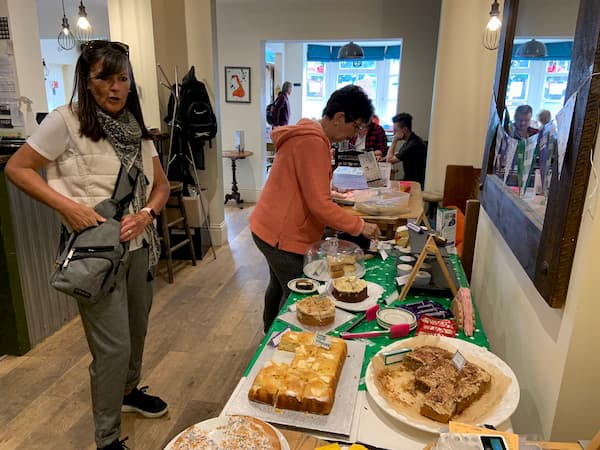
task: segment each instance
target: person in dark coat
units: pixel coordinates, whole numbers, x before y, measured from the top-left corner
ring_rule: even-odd
[[[292,84],[288,81],[283,83],[282,89],[275,102],[273,114],[273,126],[283,126],[288,125],[290,113],[289,97],[292,91]]]
[[[426,146],[423,140],[412,131],[412,116],[407,113],[401,113],[396,115],[392,118],[394,135],[387,157],[387,161],[391,163],[402,162],[404,170],[404,180],[419,182],[423,188],[425,176],[426,158]],[[405,141],[398,150],[396,144],[401,140]]]

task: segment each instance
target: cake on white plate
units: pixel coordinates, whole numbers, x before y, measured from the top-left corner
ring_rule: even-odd
[[[367,287],[367,283],[362,279],[352,276],[346,276],[348,277],[343,277],[333,280],[332,294],[339,302],[356,303],[365,300],[368,296]]]

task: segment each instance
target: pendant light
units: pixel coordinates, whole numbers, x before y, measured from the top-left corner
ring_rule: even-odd
[[[351,41],[347,44],[341,47],[338,53],[338,59],[360,59],[364,58],[364,52],[360,46]]]
[[[72,34],[70,29],[69,22],[66,16],[65,11],[64,4],[64,0],[61,0],[62,5],[63,15],[61,26],[62,28],[58,36],[58,43],[60,47],[65,50],[71,50],[75,45],[75,39]]]
[[[499,5],[497,1],[498,0],[494,0],[491,6],[491,9],[489,14],[490,18],[484,31],[483,36],[483,43],[485,48],[489,50],[493,50],[498,49],[502,23],[500,19]]]
[[[541,42],[534,39],[533,39],[519,46],[516,51],[515,56],[523,58],[541,58],[547,56],[547,49],[544,43]]]
[[[79,7],[79,16],[76,27],[77,31],[77,40],[81,42],[85,42],[90,40],[92,28],[87,16],[86,8],[81,0]]]

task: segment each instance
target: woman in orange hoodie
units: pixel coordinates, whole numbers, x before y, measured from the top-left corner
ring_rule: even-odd
[[[330,187],[332,173],[330,151],[332,142],[337,142],[352,138],[362,127],[367,127],[373,113],[372,102],[359,86],[350,85],[333,92],[327,103],[320,121],[302,119],[295,125],[275,128],[270,136],[278,152],[259,200],[250,218],[250,227],[256,244],[267,260],[270,272],[270,280],[265,295],[265,303],[263,315],[264,331],[268,330],[289,294],[288,282],[302,273],[303,257],[309,245],[321,239],[326,226],[355,235],[361,234],[370,239],[379,237],[379,229],[376,224],[366,223],[360,218],[346,212],[332,201]]]

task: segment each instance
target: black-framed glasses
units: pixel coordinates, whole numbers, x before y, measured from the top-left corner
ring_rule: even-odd
[[[95,50],[107,47],[110,47],[121,52],[129,57],[129,46],[121,42],[116,41],[98,40],[92,40],[86,42],[82,44],[81,48],[82,52]]]

